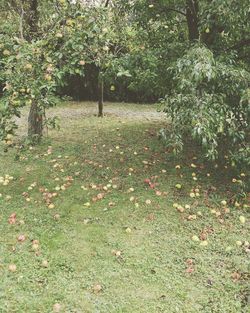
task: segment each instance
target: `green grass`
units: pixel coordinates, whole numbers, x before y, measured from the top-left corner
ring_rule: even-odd
[[[245,241],[249,240],[249,218],[244,225],[239,220],[240,216],[248,217],[247,208],[233,206],[232,179],[222,163],[215,169],[201,160],[197,151],[190,145],[181,160],[171,156],[156,135],[163,122],[136,118],[110,116],[100,119],[90,115],[72,118],[61,114],[61,128],[60,132],[52,131],[40,146],[22,151],[19,161],[14,161],[14,151],[0,154],[0,177],[9,174],[15,178],[6,186],[0,185],[0,278],[0,312],[6,313],[19,312],[53,312],[54,303],[61,303],[61,312],[97,312],[126,313],[181,312],[185,313],[202,312],[231,313],[248,312],[247,299],[249,292],[249,245],[244,246]],[[49,209],[43,198],[42,188],[59,194],[52,201],[56,208]],[[199,236],[208,232],[207,247],[191,239],[194,235]],[[189,204],[190,208],[181,213],[173,207],[174,202],[182,205]],[[69,175],[74,179],[65,190],[55,191],[56,187],[65,184]],[[189,195],[192,188],[200,188],[200,197],[193,199]],[[146,177],[156,182],[156,188],[152,189],[143,181]],[[148,106],[137,106],[137,110],[153,112],[156,107]],[[227,200],[231,212],[225,213],[220,200]],[[12,212],[16,213],[16,223],[12,225],[7,222]],[[32,240],[39,240],[38,250],[32,250]],[[27,237],[21,244],[16,239],[21,233]],[[93,292],[93,288],[97,283],[102,286],[101,292]],[[93,201],[98,193],[105,193],[104,199]],[[16,264],[16,272],[9,271],[9,264]],[[38,183],[31,191],[27,188],[34,182]],[[121,257],[117,257],[112,250],[121,251]],[[48,260],[48,268],[41,265],[43,260]],[[221,213],[218,217],[210,211],[214,209]],[[192,179],[193,171],[198,176],[197,182]],[[48,146],[52,146],[52,154],[47,154]],[[196,215],[196,219],[188,220],[189,215]],[[133,111],[133,105],[127,105],[126,109]],[[183,187],[179,190],[174,186],[178,183]],[[25,199],[24,192],[28,193],[29,202]],[[193,265],[187,265],[188,259],[192,259]],[[188,267],[195,270],[191,273],[186,272]],[[65,106],[55,109],[60,113]],[[242,246],[237,246],[236,241],[242,241]],[[156,190],[161,191],[162,195],[156,195]],[[174,168],[178,163],[182,169]],[[111,184],[107,191],[102,189]],[[198,168],[191,168],[193,162]]]

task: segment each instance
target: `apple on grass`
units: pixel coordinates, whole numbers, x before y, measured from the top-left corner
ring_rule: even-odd
[[[178,189],[181,189],[182,187],[182,185],[178,183],[179,184],[177,184],[174,186]]]

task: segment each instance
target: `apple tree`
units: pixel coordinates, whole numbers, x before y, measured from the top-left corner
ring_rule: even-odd
[[[13,117],[20,117],[22,107],[26,106],[30,107],[29,119],[37,119],[28,123],[28,132],[29,136],[32,141],[38,141],[41,139],[42,129],[46,122],[45,115],[45,110],[56,102],[54,95],[56,84],[56,67],[52,58],[50,58],[46,52],[47,46],[47,42],[42,40],[31,43],[19,40],[18,38],[10,40],[7,45],[5,40],[0,46],[0,53],[2,56],[2,75],[5,85],[0,114],[1,127],[0,130],[0,135],[2,139],[7,139],[7,144],[13,144],[8,138],[13,135],[16,127],[16,121]]]

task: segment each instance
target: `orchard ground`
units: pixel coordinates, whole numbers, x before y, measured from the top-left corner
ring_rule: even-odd
[[[0,312],[101,312],[124,313],[183,312],[187,313],[202,312],[230,313],[249,312],[249,218],[246,205],[235,203],[233,189],[238,180],[245,180],[244,175],[233,176],[227,168],[226,160],[215,167],[199,158],[199,149],[190,143],[181,159],[174,158],[158,138],[158,130],[167,123],[165,117],[156,112],[156,107],[147,105],[106,104],[107,117],[101,118],[94,116],[96,105],[92,103],[62,105],[51,110],[50,116],[59,115],[61,122],[61,131],[50,131],[40,146],[22,149],[18,158],[15,150],[0,154],[1,197],[0,202]],[[20,120],[20,137],[24,134],[27,115]]]

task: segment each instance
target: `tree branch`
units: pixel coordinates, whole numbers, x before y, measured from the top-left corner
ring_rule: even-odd
[[[241,40],[232,46],[226,49],[226,51],[237,49],[240,49],[246,46],[250,46],[250,39],[243,39]]]
[[[21,2],[21,9],[20,20],[19,24],[20,36],[21,40],[24,40],[23,27],[23,25],[24,11],[23,6]]]
[[[186,13],[177,9],[171,8],[166,8],[167,11],[173,11],[182,15],[186,16]]]

